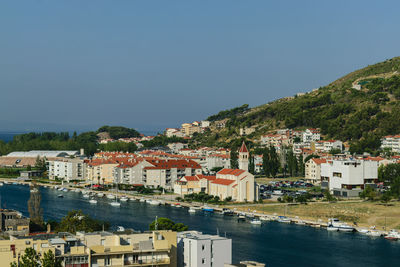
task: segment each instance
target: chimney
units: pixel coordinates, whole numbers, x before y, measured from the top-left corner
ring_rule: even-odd
[[[83,156],[84,154],[84,148],[81,148],[80,151],[80,155]]]

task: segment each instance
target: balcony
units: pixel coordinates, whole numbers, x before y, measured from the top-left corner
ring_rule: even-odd
[[[139,260],[129,261],[125,260],[124,262],[124,266],[146,266],[163,265],[169,265],[170,263],[170,259],[168,258],[166,259],[162,259],[144,260]]]

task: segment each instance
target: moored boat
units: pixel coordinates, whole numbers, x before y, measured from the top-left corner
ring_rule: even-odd
[[[190,207],[188,211],[190,213],[196,213],[196,209],[195,209],[192,207]]]
[[[250,223],[254,225],[261,225],[262,223],[260,219],[256,218],[250,221]]]
[[[97,204],[97,200],[95,199],[90,199],[89,202],[91,204]]]
[[[210,212],[214,212],[214,209],[208,206],[204,206],[202,209],[204,210],[202,211]]]
[[[388,232],[390,233],[386,233],[388,234],[384,236],[385,239],[393,241],[398,241],[396,240],[400,239],[400,234],[395,230],[393,229]]]
[[[330,218],[328,221],[328,227],[334,227],[338,229],[338,231],[348,232],[352,232],[355,231],[355,228],[345,223],[340,221],[339,219],[335,218]]]

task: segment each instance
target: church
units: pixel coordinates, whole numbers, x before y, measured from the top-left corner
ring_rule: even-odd
[[[249,152],[244,142],[243,142],[241,147],[239,151],[239,156],[238,161],[239,165],[239,169],[228,169],[226,168],[219,171],[216,175],[216,180],[211,181],[209,191],[210,195],[218,196],[221,200],[231,197],[233,201],[240,202],[252,202],[258,200],[258,192],[255,181],[254,176],[248,171],[249,163]]]

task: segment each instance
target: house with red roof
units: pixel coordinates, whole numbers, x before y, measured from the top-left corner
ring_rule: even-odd
[[[209,189],[209,194],[214,196],[218,196],[222,200],[231,197],[233,201],[241,202],[258,200],[258,190],[254,178],[252,174],[245,170],[237,169],[229,169],[225,168],[220,171],[216,174],[216,180],[211,181]]]
[[[199,174],[198,175],[192,176],[185,176],[177,180],[174,185],[174,193],[177,194],[183,195],[203,192],[207,194],[209,193],[209,187],[211,182],[215,180],[216,180],[216,176],[211,176]]]
[[[305,181],[309,183],[316,184],[320,184],[321,182],[321,164],[327,162],[327,159],[323,158],[310,158],[305,164]]]

